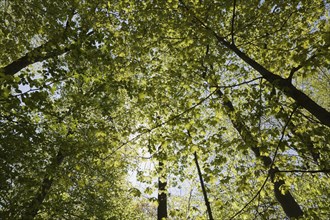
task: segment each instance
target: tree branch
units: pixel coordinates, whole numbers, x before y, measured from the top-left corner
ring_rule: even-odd
[[[236,217],[242,213],[246,207],[248,207],[258,196],[261,192],[265,186],[270,176],[269,174],[268,174],[261,187],[260,188],[250,201],[244,205],[244,207],[242,208],[231,217],[230,220],[234,219]]]
[[[61,43],[64,43],[66,36],[67,30],[65,29],[61,37],[52,39],[41,45],[35,48],[31,51],[27,53],[23,56],[4,67],[0,67],[0,73],[2,73],[8,76],[12,76],[28,66],[37,62],[40,62],[63,54],[70,51],[75,47],[78,45],[74,43],[73,43],[66,46],[60,46]],[[86,38],[87,37],[91,36],[94,32],[92,31],[87,33],[86,34]]]
[[[282,173],[280,172],[287,173],[330,173],[330,169],[323,169],[319,170],[276,170],[275,173]]]
[[[142,132],[133,138],[123,143],[115,149],[106,157],[102,159],[104,160],[110,158],[111,155],[116,151],[129,144],[130,143],[132,143],[137,140],[142,136],[148,133],[151,133],[152,131],[157,129],[169,123],[170,122],[175,120],[179,118],[183,115],[191,111],[203,103],[207,100],[219,90],[216,89],[207,96],[191,107],[176,115],[172,117],[166,121],[156,125],[149,129],[147,129],[143,132]]]
[[[184,4],[183,0],[179,0],[184,7],[199,24],[208,31],[217,39],[219,44],[225,47],[235,53],[239,57],[246,63],[258,72],[269,82],[288,96],[294,99],[297,103],[308,111],[318,119],[323,124],[330,127],[330,113],[324,108],[319,105],[303,92],[299,90],[286,79],[285,79],[280,76],[275,74],[267,69],[255,60],[250,57],[238,48],[233,44],[229,43],[225,38],[220,35],[208,26],[191,11],[189,7]]]
[[[235,14],[236,4],[236,0],[234,0],[233,3],[233,13],[231,23],[231,43],[234,44],[235,44],[234,39],[234,30],[235,16],[236,16]]]
[[[59,150],[55,158],[54,158],[52,163],[48,166],[48,170],[47,173],[43,179],[43,181],[35,196],[34,197],[31,202],[27,205],[26,210],[23,215],[25,219],[34,219],[40,209],[41,206],[48,194],[53,184],[54,180],[53,172],[49,173],[51,169],[53,169],[57,170],[58,168],[62,163],[65,157],[62,152],[63,151]]]
[[[296,105],[291,113],[284,126],[282,130],[282,132],[281,137],[275,150],[275,152],[272,160],[272,164],[270,166],[271,169],[274,164],[277,156],[279,148],[282,143],[285,133],[286,129],[291,121],[292,118],[294,113],[295,113],[298,107],[298,105]]]
[[[303,62],[299,65],[295,67],[292,68],[289,75],[287,79],[291,84],[293,76],[293,75],[302,68],[305,66],[303,65],[305,65],[316,57],[316,54],[313,55],[309,58]]]
[[[246,207],[248,207],[257,197],[261,192],[265,186],[266,184],[266,183],[270,177],[273,179],[274,179],[274,174],[279,170],[276,168],[272,168],[273,164],[274,165],[278,150],[283,140],[285,133],[287,127],[296,109],[296,107],[292,112],[289,118],[283,128],[282,132],[281,137],[277,145],[272,162],[269,167],[269,170],[267,176],[259,190],[257,192],[249,202],[244,205],[242,209],[241,209],[230,218],[231,219],[233,219],[242,213]],[[280,185],[282,185],[284,184],[280,182],[275,182],[274,184],[275,191],[276,189],[277,186],[279,188]],[[286,207],[282,206],[284,210],[289,217],[295,217],[291,215],[289,215],[287,213]],[[275,192],[275,196],[277,197],[276,192],[276,190]],[[303,212],[300,209],[301,213]],[[283,204],[281,203],[280,203],[281,205]]]
[[[220,88],[231,88],[240,86],[246,84],[248,84],[255,81],[264,78],[262,77],[258,77],[251,80],[245,81],[244,82],[232,85],[224,86],[213,86],[211,87]]]
[[[198,172],[198,174],[200,181],[203,194],[204,198],[205,204],[206,205],[209,218],[209,220],[214,220],[213,215],[212,217],[212,212],[210,204],[208,199],[207,194],[204,183],[200,167],[199,167],[197,154],[198,153],[194,152],[194,158]]]

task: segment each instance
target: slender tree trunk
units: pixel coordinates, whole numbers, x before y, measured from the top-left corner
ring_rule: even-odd
[[[203,179],[201,171],[199,166],[198,161],[197,153],[195,151],[194,153],[194,158],[198,172],[199,177],[201,185],[202,190],[205,203],[205,205],[206,205],[209,218],[209,220],[214,220],[213,215],[212,217],[212,212],[210,204],[208,199],[206,190]]]
[[[189,195],[187,207],[186,214],[186,219],[189,219],[189,215],[191,203],[191,200],[193,189],[191,189]]]
[[[26,210],[22,216],[22,219],[28,219],[26,220],[34,219],[40,209],[42,204],[49,192],[53,184],[54,180],[54,179],[53,175],[49,175],[49,173],[47,173],[42,182],[42,183],[33,199],[26,205]],[[61,151],[59,149],[59,151],[53,161],[49,166],[47,170],[56,170],[60,166],[63,161],[65,157]]]
[[[228,115],[234,127],[240,135],[243,140],[248,147],[254,152],[256,158],[261,160],[265,168],[275,170],[279,169],[276,167],[271,168],[272,160],[269,156],[264,156],[260,154],[260,150],[258,146],[258,142],[256,138],[252,135],[248,127],[244,122],[240,116],[236,111],[231,101],[227,97],[223,99],[224,101],[224,106],[226,114]],[[275,197],[282,207],[282,208],[288,217],[299,217],[303,215],[303,211],[301,209],[299,205],[288,190],[283,196],[280,192],[280,186],[286,183],[282,180],[274,181],[274,174],[271,178],[274,186],[274,193]],[[217,94],[219,98],[223,98],[225,96],[219,88]],[[208,68],[204,66],[204,64],[202,61],[202,65],[206,71],[202,74],[205,79]],[[207,46],[206,54],[208,54],[209,46]],[[229,44],[226,46],[230,46],[230,44],[223,40],[225,44]]]
[[[236,112],[230,100],[227,97],[224,102],[225,109],[233,125],[240,135],[244,141],[251,149],[254,153],[256,157],[262,161],[264,166],[267,168],[272,164],[272,159],[268,156],[262,156],[258,147],[258,142],[247,127],[244,122]],[[288,217],[299,217],[303,215],[303,211],[301,209],[299,205],[295,200],[289,191],[288,191],[283,195],[280,190],[281,185],[285,184],[284,180],[279,180],[277,181],[273,181],[275,197],[282,207],[284,211]],[[224,94],[218,89],[218,96],[223,98]],[[276,166],[274,169],[277,170]]]
[[[166,173],[164,173],[165,168],[163,167],[165,166],[163,162],[162,161],[165,157],[166,159],[166,154],[162,151],[165,151],[159,147],[159,155],[160,153],[159,162],[159,171],[158,186],[158,200],[157,215],[157,219],[160,220],[166,219],[168,217],[167,208],[167,200],[166,185],[167,187]]]

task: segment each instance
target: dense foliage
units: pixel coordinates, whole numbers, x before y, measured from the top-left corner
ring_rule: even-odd
[[[166,217],[170,219],[281,219],[287,218],[326,219],[329,215],[330,173],[330,4],[327,0],[225,1],[197,0],[140,1],[122,0],[109,1],[75,0],[45,1],[41,0],[0,1],[1,14],[0,31],[0,178],[0,219],[152,219]],[[199,179],[195,163],[197,156],[202,175]],[[204,182],[206,192],[200,188],[200,180]],[[209,206],[208,210],[204,203],[207,194]],[[174,193],[181,188],[183,193]]]

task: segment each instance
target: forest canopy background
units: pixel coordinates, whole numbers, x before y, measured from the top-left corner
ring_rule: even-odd
[[[286,218],[325,219],[329,216],[330,104],[330,23],[330,4],[327,0],[223,1],[200,0],[138,1],[125,0],[117,1],[62,0],[56,1],[30,0],[0,0],[0,148],[0,217],[4,219],[152,219],[156,218],[181,219],[282,219]],[[205,187],[203,192],[195,163],[197,155]],[[169,189],[184,187],[185,194],[179,195]],[[142,164],[151,164],[150,169],[142,169]],[[143,187],[136,186],[136,182],[142,183]]]

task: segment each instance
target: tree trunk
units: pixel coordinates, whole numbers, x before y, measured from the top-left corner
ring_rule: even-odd
[[[6,75],[10,75],[12,76],[24,68],[34,63],[38,62],[43,61],[50,58],[61,55],[69,51],[70,47],[59,48],[54,42],[50,41],[34,49],[26,54],[22,57],[14,61],[6,66],[1,68],[0,72],[2,72]]]
[[[198,174],[200,181],[202,190],[205,203],[205,205],[206,205],[209,218],[209,220],[214,220],[213,215],[212,217],[212,212],[210,204],[208,199],[206,190],[203,179],[201,171],[199,166],[198,161],[197,153],[195,151],[194,153],[194,158],[198,172]]]
[[[27,204],[26,209],[26,210],[22,216],[22,219],[28,219],[26,220],[34,219],[40,209],[42,204],[49,192],[53,184],[54,180],[54,179],[53,175],[49,175],[49,173],[47,173],[43,180],[43,181],[32,201]],[[47,171],[55,169],[55,170],[60,166],[63,161],[65,157],[61,151],[59,150],[58,154],[56,156],[53,161],[49,166],[47,170]]]
[[[264,166],[268,169],[272,163],[272,159],[269,157],[260,155],[260,151],[258,147],[258,142],[255,138],[250,132],[248,128],[243,121],[236,112],[230,100],[227,97],[224,102],[225,110],[231,121],[233,125],[240,135],[244,141],[251,149],[254,153],[256,157],[262,161]],[[298,204],[288,190],[284,195],[280,193],[280,186],[285,184],[284,179],[279,181],[273,181],[275,197],[282,207],[284,211],[288,217],[299,217],[303,215],[303,212]],[[225,95],[219,89],[217,93],[219,97],[223,97]],[[273,169],[277,169],[276,167]]]
[[[281,205],[284,211],[288,217],[299,217],[303,215],[303,212],[289,191],[287,191],[283,194],[281,193],[280,186],[284,185],[286,183],[282,180],[280,180],[274,182],[274,193],[277,200]]]
[[[164,164],[162,161],[165,157],[166,159],[166,154],[162,151],[165,151],[159,147],[159,156],[160,154],[159,161],[159,168],[158,173],[159,171],[158,184],[158,199],[157,216],[157,220],[162,220],[167,218],[168,217],[167,210],[167,197],[166,188],[167,184],[166,175],[164,172]]]
[[[303,146],[307,148],[302,150],[297,148],[298,147],[293,148],[297,151],[297,153],[302,155],[303,158],[304,154],[303,153],[307,150],[312,158],[315,164],[317,164],[321,171],[322,170],[327,170],[328,166],[328,163],[321,159],[320,155],[320,151],[314,145],[313,141],[312,141],[310,136],[304,133],[301,133],[297,132],[297,127],[291,120],[288,124],[288,127],[293,135],[299,138]],[[281,119],[283,122],[287,121],[287,117],[284,112],[285,112],[283,107],[281,112],[277,114],[277,117]],[[326,171],[324,173],[327,175]]]
[[[251,58],[240,50],[234,45],[227,42],[224,39],[217,37],[220,43],[225,46],[231,50],[244,61],[257,71],[269,82],[277,88],[296,101],[297,103],[308,111],[317,118],[320,122],[329,127],[330,127],[330,113],[325,109],[312,100],[311,98],[301,91],[294,86],[289,79],[285,79],[280,76],[273,73],[268,70],[260,64]]]
[[[296,87],[292,85],[290,78],[292,78],[292,74],[290,72],[290,77],[287,79],[285,79],[280,76],[275,74],[268,70],[263,66],[251,58],[246,54],[236,47],[237,46],[233,43],[228,42],[225,38],[221,36],[211,28],[205,24],[202,20],[197,17],[182,0],[179,1],[185,8],[197,21],[200,25],[211,33],[217,40],[219,44],[227,48],[233,52],[245,62],[257,71],[269,82],[277,88],[296,101],[299,105],[303,107],[318,119],[322,123],[330,128],[330,113],[325,109],[316,103],[308,96],[304,93],[296,88]],[[302,68],[300,67],[295,69]]]

